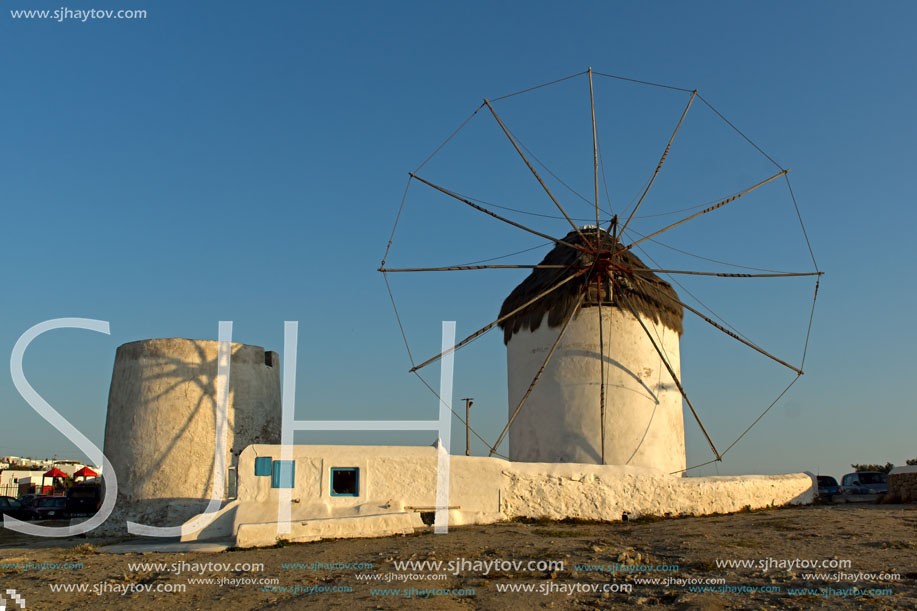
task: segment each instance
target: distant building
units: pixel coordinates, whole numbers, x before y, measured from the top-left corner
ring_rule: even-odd
[[[7,469],[0,472],[0,496],[12,496],[16,497],[25,494],[33,492],[32,488],[40,488],[42,484],[42,476],[45,470],[17,470]]]

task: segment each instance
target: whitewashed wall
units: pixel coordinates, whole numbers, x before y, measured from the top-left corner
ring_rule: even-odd
[[[605,365],[605,464],[656,468],[668,473],[685,469],[684,421],[681,395],[649,338],[633,315],[614,307],[602,306]],[[571,323],[529,398],[511,426],[509,434],[509,456],[513,461],[601,464],[599,307],[582,308]],[[524,330],[513,335],[507,346],[509,412],[510,418],[535,376],[561,329],[548,327],[546,316],[535,332]],[[676,331],[640,316],[676,372],[680,376],[679,336]]]
[[[450,463],[450,525],[490,523],[521,517],[575,518],[610,521],[649,515],[703,515],[782,505],[811,503],[815,494],[814,478],[803,473],[771,476],[678,477],[647,468],[588,464],[514,463],[496,458],[452,456]],[[295,480],[291,518],[295,526],[290,534],[279,535],[276,527],[280,489],[271,488],[271,477],[254,475],[254,459],[260,455],[280,459],[280,446],[252,445],[239,457],[239,498],[225,508],[211,527],[186,539],[234,537],[239,546],[271,545],[279,538],[313,540],[325,537],[377,536],[410,531],[421,525],[420,512],[435,506],[436,450],[431,447],[352,446],[294,446]],[[330,493],[330,469],[334,467],[360,467],[360,495],[356,497],[333,497]]]

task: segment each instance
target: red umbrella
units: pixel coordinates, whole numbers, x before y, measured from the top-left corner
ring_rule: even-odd
[[[98,475],[96,472],[88,467],[84,466],[84,467],[74,473],[74,478],[79,477],[87,478],[92,477],[97,477]]]

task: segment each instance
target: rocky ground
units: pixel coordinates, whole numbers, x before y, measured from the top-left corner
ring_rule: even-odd
[[[85,537],[37,540],[0,530],[0,595],[7,598],[7,609],[16,608],[8,590],[15,590],[29,609],[339,609],[570,609],[647,607],[666,609],[800,609],[917,608],[917,505],[848,504],[765,510],[734,515],[608,523],[519,522],[488,526],[453,528],[447,536],[424,533],[401,537],[331,541],[216,553],[109,554],[99,550],[107,542]],[[426,565],[399,566],[402,561],[416,561]],[[825,566],[808,568],[811,561]]]

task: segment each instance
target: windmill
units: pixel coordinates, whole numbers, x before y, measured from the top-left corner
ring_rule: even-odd
[[[710,449],[716,463],[754,426],[802,375],[820,276],[785,168],[781,167],[696,91],[596,72],[589,70],[483,102],[410,176],[380,268],[407,345],[407,339],[388,278],[390,273],[522,269],[531,271],[504,301],[499,317],[457,343],[453,350],[459,349],[496,327],[502,328],[508,355],[509,404],[507,422],[493,444],[484,440],[492,456],[508,434],[512,460],[543,462],[582,462],[647,466],[678,474],[701,465],[686,467],[682,405],[687,407]],[[736,205],[737,201],[775,181],[784,182],[813,267],[809,272],[760,269],[738,272],[675,269],[658,265],[642,248],[672,230]],[[793,373],[792,381],[731,445],[721,450],[708,432],[680,377],[679,349],[683,316],[691,315],[746,348]],[[777,171],[705,204],[675,211],[681,217],[641,234],[633,226],[662,170],[691,107],[698,100],[774,166]],[[544,239],[552,249],[538,264],[475,264],[432,267],[386,267],[410,186],[415,181],[494,222]],[[592,150],[592,216],[588,225],[570,215],[541,172],[546,172],[566,189],[585,199],[537,158],[510,129],[495,107],[498,102],[580,77],[588,81]],[[689,97],[648,180],[620,216],[612,212],[596,122],[594,77],[680,92]],[[434,181],[419,172],[479,114],[489,114],[555,211],[552,217],[567,225],[565,232],[541,231],[510,217],[526,211],[484,202]],[[797,365],[765,349],[703,307],[691,304],[672,287],[679,276],[737,279],[811,277],[814,282],[802,357]],[[413,374],[442,358],[444,352],[416,363],[408,346]],[[600,206],[600,176],[604,184],[608,210]]]

